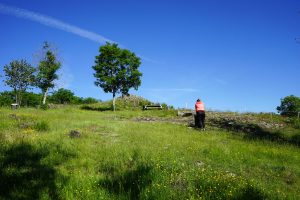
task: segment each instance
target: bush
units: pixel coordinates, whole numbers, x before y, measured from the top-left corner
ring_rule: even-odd
[[[64,104],[71,103],[71,102],[74,98],[74,93],[70,90],[65,89],[61,88],[59,90],[54,92],[51,97],[51,102],[60,104]]]
[[[50,126],[49,126],[48,122],[44,121],[39,121],[41,122],[37,122],[34,127],[34,129],[40,132],[42,132],[50,130]]]
[[[300,129],[300,119],[294,119],[292,123],[294,128],[296,129]]]
[[[47,103],[45,104],[40,105],[40,108],[44,110],[48,110],[49,109],[49,105]]]
[[[86,98],[84,98],[83,101],[84,104],[91,104],[96,103],[99,101],[97,99],[90,97]]]
[[[40,104],[42,97],[42,95],[41,94],[37,94],[30,92],[26,92],[23,94],[22,105],[25,106],[34,107]]]
[[[85,105],[80,107],[81,109],[86,110],[101,111],[111,111],[113,110],[112,106],[108,105],[99,105],[95,104],[97,105]]]
[[[14,97],[15,99],[13,92],[5,91],[3,92],[1,92],[0,95],[0,106],[10,106],[13,102],[14,104],[15,100]]]

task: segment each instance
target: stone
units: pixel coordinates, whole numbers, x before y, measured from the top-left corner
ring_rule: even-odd
[[[77,138],[81,137],[81,133],[79,131],[75,130],[71,130],[69,134],[70,137],[73,138]]]

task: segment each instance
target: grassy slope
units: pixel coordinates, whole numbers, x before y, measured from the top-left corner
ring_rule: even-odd
[[[121,111],[117,113],[86,111],[70,107],[45,111],[33,109],[23,109],[14,111],[17,117],[9,116],[13,111],[4,109],[0,109],[0,167],[0,199],[39,199],[139,199],[201,199],[300,199],[300,149],[296,146],[280,144],[264,140],[247,140],[240,136],[226,131],[212,130],[201,132],[182,125],[156,122],[137,122],[130,119],[136,115],[148,115],[161,112],[139,112]],[[34,124],[41,122],[49,124],[50,130],[39,131]],[[81,138],[69,138],[69,130],[77,130],[81,132]]]

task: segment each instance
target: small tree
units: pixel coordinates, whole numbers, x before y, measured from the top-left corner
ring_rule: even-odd
[[[58,80],[58,75],[56,73],[59,68],[60,68],[61,64],[57,59],[56,56],[51,48],[47,42],[45,42],[43,46],[43,50],[44,54],[42,59],[40,61],[38,67],[38,71],[36,79],[36,83],[38,87],[42,90],[43,96],[43,102],[42,100],[43,105],[45,105],[47,96],[49,89],[54,87],[54,82],[57,78]]]
[[[29,87],[34,85],[34,74],[35,70],[27,61],[22,59],[23,60],[15,60],[4,66],[4,70],[6,78],[5,82],[8,86],[12,87],[15,95],[15,102],[20,106],[22,102],[22,95]]]
[[[93,68],[95,70],[94,77],[96,78],[95,85],[100,87],[107,93],[113,93],[113,109],[115,112],[115,97],[117,93],[122,93],[122,95],[128,94],[129,89],[133,87],[136,91],[141,83],[140,77],[141,79],[142,73],[138,69],[141,63],[139,58],[133,53],[128,50],[124,49],[120,49],[117,44],[105,43],[107,45],[101,46],[99,50],[100,54],[96,56],[95,65]]]
[[[281,100],[281,105],[277,107],[278,112],[282,115],[289,116],[297,116],[298,112],[300,112],[300,98],[293,95],[291,95],[286,97],[282,99]]]

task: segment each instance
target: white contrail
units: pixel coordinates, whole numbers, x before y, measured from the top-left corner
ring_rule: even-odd
[[[72,33],[74,34],[102,44],[108,42],[113,43],[117,43],[113,41],[98,34],[78,27],[64,22],[51,17],[47,16],[27,10],[19,8],[8,6],[0,3],[0,13],[11,15],[22,18],[31,20],[42,24],[51,27]]]

